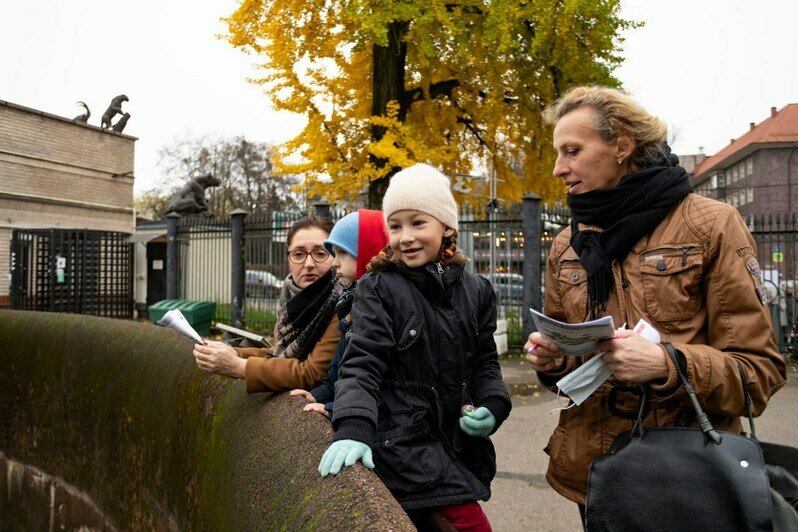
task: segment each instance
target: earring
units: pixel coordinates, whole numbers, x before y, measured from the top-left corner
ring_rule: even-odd
[[[623,160],[619,158],[617,161],[618,165],[621,165]]]

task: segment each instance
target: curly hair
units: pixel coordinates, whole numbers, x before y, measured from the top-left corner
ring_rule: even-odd
[[[457,245],[457,233],[456,231],[450,236],[444,237],[438,253],[439,262],[444,266],[453,265],[464,265],[469,259]],[[393,250],[389,244],[367,264],[367,271],[380,271],[389,269],[394,267],[401,262],[394,256]],[[444,252],[449,249],[453,250],[451,256],[445,256]]]
[[[662,147],[666,140],[667,126],[663,121],[647,112],[643,107],[622,90],[596,86],[584,86],[571,89],[543,112],[543,118],[549,125],[555,125],[563,116],[583,106],[589,106],[595,110],[597,117],[595,127],[604,141],[609,144],[616,140],[622,134],[627,134],[634,140],[635,148],[630,157],[630,163],[638,169],[647,167],[662,156]]]

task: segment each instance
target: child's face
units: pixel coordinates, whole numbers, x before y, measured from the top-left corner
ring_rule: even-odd
[[[357,268],[357,259],[336,246],[333,246],[333,250],[335,254],[333,262],[333,267],[340,279],[341,284],[345,285],[349,285],[355,280]]]
[[[431,215],[416,210],[402,210],[391,214],[387,221],[390,245],[395,256],[409,267],[413,268],[422,266],[430,262],[437,261],[443,238],[452,235],[454,230],[445,226],[436,218]]]

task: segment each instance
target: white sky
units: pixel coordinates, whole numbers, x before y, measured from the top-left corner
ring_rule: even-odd
[[[232,13],[238,3],[234,0],[7,0],[0,0],[0,99],[70,118],[83,112],[74,102],[84,100],[92,109],[91,123],[96,125],[112,97],[124,93],[131,99],[123,107],[132,115],[125,132],[136,137],[136,193],[153,188],[162,178],[157,166],[159,148],[183,137],[205,135],[243,135],[252,141],[281,142],[300,132],[303,118],[273,111],[262,90],[245,79],[257,75],[254,58],[243,54],[215,36],[226,29],[219,19]],[[646,22],[645,27],[629,32],[624,46],[626,63],[615,73],[641,103],[676,129],[676,153],[696,153],[700,145],[710,155],[747,131],[749,122],[760,122],[769,116],[770,107],[798,101],[798,2],[788,0],[624,0],[624,16]]]

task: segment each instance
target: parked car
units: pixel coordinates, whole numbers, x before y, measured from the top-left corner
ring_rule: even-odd
[[[248,270],[245,277],[246,296],[254,298],[278,298],[280,294],[283,284],[283,280],[279,279],[271,273],[266,271],[252,270]]]
[[[515,273],[490,273],[482,275],[491,282],[496,293],[500,303],[519,304],[523,301],[523,275]]]

